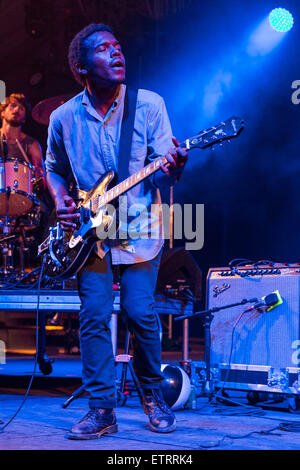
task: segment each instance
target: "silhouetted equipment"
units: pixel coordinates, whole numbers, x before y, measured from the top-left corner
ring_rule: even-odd
[[[198,265],[191,254],[184,248],[179,248],[165,249],[163,252],[157,282],[157,291],[168,294],[180,295],[180,292],[185,288],[191,291],[195,299],[199,300],[201,298],[202,288],[201,290],[202,273]]]

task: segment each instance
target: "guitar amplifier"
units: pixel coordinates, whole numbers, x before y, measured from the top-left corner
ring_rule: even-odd
[[[245,390],[254,390],[300,394],[300,264],[281,264],[265,265],[248,265],[238,269],[224,268],[213,268],[209,270],[207,277],[207,308],[222,307],[240,302],[244,299],[257,298],[259,303],[267,295],[277,291],[283,301],[270,309],[256,307],[255,302],[224,309],[214,312],[211,324],[211,364],[216,380],[225,381],[225,388],[233,388]]]

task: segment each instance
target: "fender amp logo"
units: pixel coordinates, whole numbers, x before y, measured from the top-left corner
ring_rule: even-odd
[[[226,283],[223,283],[221,287],[216,286],[213,288],[213,292],[214,292],[213,296],[216,297],[222,293],[223,292],[227,290],[231,287],[230,284]]]

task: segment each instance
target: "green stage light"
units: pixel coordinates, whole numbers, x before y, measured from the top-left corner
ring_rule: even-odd
[[[294,22],[292,14],[287,10],[283,8],[277,8],[272,10],[269,16],[269,22],[273,29],[279,32],[286,32],[290,30],[293,26]]]

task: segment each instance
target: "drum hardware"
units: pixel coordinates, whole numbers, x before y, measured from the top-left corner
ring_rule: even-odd
[[[0,239],[0,249],[2,256],[2,266],[0,270],[1,280],[8,281],[17,279],[21,279],[26,274],[25,267],[25,260],[24,255],[28,250],[24,243],[24,239],[17,234],[16,234]],[[14,258],[14,254],[17,250],[19,257],[19,263],[17,268]]]
[[[6,138],[5,134],[1,131],[1,137],[2,155],[4,163],[4,165],[1,170],[1,176],[3,176],[5,188],[7,188],[7,191],[4,203],[4,212],[6,216],[8,215],[9,205],[9,201],[11,190],[7,185],[6,171],[5,164],[7,160],[8,154],[8,147]]]
[[[40,223],[41,211],[43,204],[38,198],[40,180],[37,180],[34,168],[20,142],[16,138],[16,143],[22,153],[24,160],[16,158],[11,158],[8,154],[8,148],[5,135],[0,131],[0,256],[2,259],[2,267],[0,270],[0,277],[4,280],[21,279],[25,274],[25,259],[36,240],[32,235],[34,230],[37,229]]]
[[[17,248],[17,250],[19,254],[19,275],[22,277],[25,273],[25,266],[24,255],[25,251],[29,251],[27,250],[29,249],[25,248],[24,239],[24,233],[22,230],[22,234],[18,239],[19,245]]]
[[[36,180],[35,175],[35,170],[31,164],[16,158],[7,157],[0,160],[0,215],[14,217],[26,214],[31,211],[36,201],[36,195],[34,189],[34,185]]]
[[[0,240],[0,244],[7,241],[8,240],[16,238],[16,235],[10,235],[1,239]]]
[[[0,274],[4,280],[21,279],[26,274],[25,265],[25,258],[35,241],[35,237],[30,234],[38,227],[40,219],[40,206],[36,200],[33,209],[33,210],[28,213],[18,217],[12,217],[6,216],[0,220],[0,226],[2,230],[2,237],[0,234],[0,253],[2,256],[2,267],[0,270]]]
[[[10,222],[7,216],[5,218],[5,224],[3,230],[4,237],[0,239],[0,247],[2,254],[3,261],[3,265],[0,272],[5,275],[13,272],[13,241],[17,238],[16,234],[12,233],[13,227]]]

